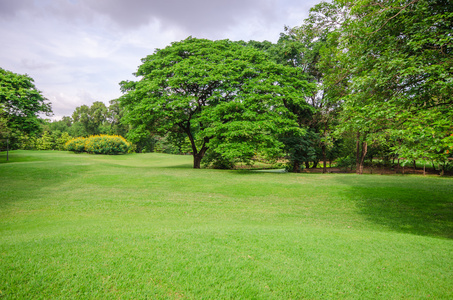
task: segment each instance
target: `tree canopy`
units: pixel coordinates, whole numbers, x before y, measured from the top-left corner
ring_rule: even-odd
[[[348,92],[343,98],[343,125],[350,128],[354,127],[370,135],[370,140],[379,139],[380,134],[386,140],[392,142],[394,151],[408,159],[427,157],[434,158],[438,152],[446,154],[447,144],[441,144],[452,133],[453,105],[451,96],[453,92],[453,63],[452,59],[453,49],[453,14],[449,1],[441,0],[433,0],[355,1],[339,1],[350,11],[350,17],[342,26],[342,36],[341,51],[338,56],[348,75]]]
[[[129,81],[120,83],[125,94],[119,99],[126,109],[125,119],[137,130],[147,130],[151,132],[164,133],[169,132],[186,135],[190,141],[194,162],[194,168],[199,168],[201,160],[208,150],[215,152],[226,158],[237,159],[245,161],[258,153],[274,155],[283,148],[276,135],[286,130],[297,130],[295,116],[285,107],[284,102],[305,106],[304,95],[312,90],[312,86],[305,80],[296,74],[296,69],[272,62],[264,52],[228,40],[214,41],[190,38],[180,42],[176,42],[164,49],[157,49],[154,54],[143,59],[136,75],[142,78],[138,81]]]
[[[27,134],[32,134],[40,131],[39,120],[39,114],[48,114],[52,113],[50,104],[47,100],[35,86],[32,78],[27,75],[21,75],[0,68],[0,120],[3,120],[2,131],[10,133],[13,132],[21,132]]]

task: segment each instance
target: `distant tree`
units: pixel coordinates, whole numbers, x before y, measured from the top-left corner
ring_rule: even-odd
[[[73,127],[78,127],[82,129],[84,131],[77,134],[76,135],[74,131],[72,136],[88,136],[93,131],[92,127],[92,123],[90,119],[89,113],[89,109],[90,110],[88,105],[83,105],[81,106],[76,108],[72,115],[73,122]]]
[[[21,75],[0,68],[0,120],[3,125],[1,130],[0,135],[7,135],[17,140],[22,135],[32,135],[40,132],[40,121],[39,114],[45,114],[50,115],[52,111],[50,103],[47,100],[35,86],[32,78],[27,75]]]
[[[73,125],[74,127],[71,132],[73,136],[83,136],[94,135],[103,133],[101,128],[107,120],[108,110],[103,102],[97,101],[92,104],[91,106],[85,105],[76,108],[72,115]]]
[[[63,132],[69,132],[70,128],[72,125],[72,121],[71,117],[64,116],[61,120],[46,121],[43,125],[43,129],[51,132],[55,132],[57,131],[62,133]]]
[[[276,139],[276,134],[297,126],[292,113],[285,108],[283,101],[302,104],[310,86],[307,81],[300,78],[294,69],[272,62],[264,52],[227,40],[217,41],[189,38],[180,42],[176,42],[164,49],[156,50],[154,54],[144,59],[135,76],[141,77],[139,81],[126,81],[121,83],[122,90],[125,94],[119,99],[126,110],[125,120],[134,127],[164,135],[169,132],[185,134],[189,139],[194,160],[193,168],[200,168],[202,159],[208,150],[218,153],[225,159],[247,161],[260,152],[272,155],[279,153],[283,145]]]
[[[107,123],[109,127],[108,132],[106,133],[111,134],[120,135],[124,137],[126,137],[127,133],[128,133],[129,127],[128,125],[123,123],[122,119],[124,115],[124,110],[123,106],[122,108],[118,99],[114,99],[109,102],[110,104],[108,108],[107,119]]]
[[[93,132],[92,134],[98,134],[102,133],[100,128],[101,126],[106,124],[107,123],[108,113],[108,109],[104,103],[99,101],[95,101],[91,106],[89,110],[89,112],[90,120],[92,124]]]

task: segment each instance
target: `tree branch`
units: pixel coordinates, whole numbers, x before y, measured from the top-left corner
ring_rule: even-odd
[[[369,34],[372,35],[376,33],[382,29],[389,21],[396,17],[406,8],[412,4],[413,4],[419,1],[420,0],[414,0],[412,1],[406,5],[400,8],[399,9],[398,13],[397,13],[393,16],[386,20],[382,26],[373,32]],[[384,9],[384,11],[391,9],[392,8],[387,8],[389,9]]]

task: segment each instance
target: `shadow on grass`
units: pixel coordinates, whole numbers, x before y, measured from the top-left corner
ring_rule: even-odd
[[[364,215],[367,220],[391,230],[418,235],[431,236],[453,239],[453,180],[441,178],[429,178],[418,176],[411,176],[348,175],[339,177],[335,179],[350,188],[345,189],[346,197],[356,202],[360,214]]]
[[[193,165],[191,164],[181,164],[177,165],[163,166],[162,166],[158,168],[162,168],[177,169],[193,169]]]

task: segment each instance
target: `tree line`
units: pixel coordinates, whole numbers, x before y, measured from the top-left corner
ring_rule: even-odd
[[[10,72],[2,70],[2,92],[0,128],[13,137],[15,147],[26,147],[25,141],[35,135],[35,148],[45,148],[43,139],[52,140],[55,146],[65,138],[105,133],[122,135],[135,144],[137,152],[158,151],[193,155],[193,167],[200,168],[202,164],[229,169],[239,163],[251,164],[257,158],[274,161],[284,158],[288,169],[295,172],[321,164],[325,172],[328,162],[336,161],[338,165],[355,167],[357,173],[362,173],[364,165],[376,156],[389,164],[395,160],[413,164],[418,160],[429,160],[443,168],[452,168],[453,132],[453,73],[453,13],[447,0],[420,0],[352,1],[338,0],[330,3],[322,2],[310,9],[309,17],[299,26],[285,29],[277,43],[252,41],[207,40],[190,37],[172,44],[144,58],[136,73],[137,80],[120,82],[123,97],[111,101],[108,107],[101,102],[79,106],[71,116],[58,121],[38,121],[34,112],[50,112],[50,106],[34,87],[14,85]],[[7,90],[17,88],[35,92],[29,96],[36,102],[29,117],[23,95],[15,97]]]

